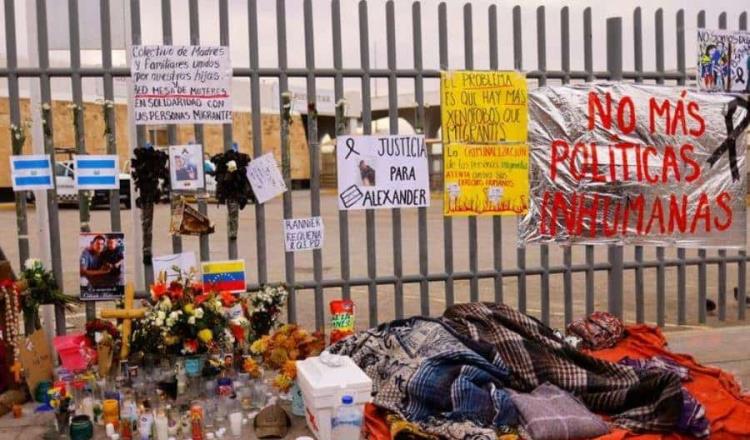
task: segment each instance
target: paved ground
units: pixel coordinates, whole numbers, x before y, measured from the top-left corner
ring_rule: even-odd
[[[285,279],[281,198],[267,202],[265,207],[268,281],[280,281]],[[342,275],[339,251],[339,221],[335,195],[325,191],[320,198],[326,232],[322,266],[324,279],[337,279]],[[73,295],[77,293],[78,236],[79,224],[77,209],[61,209],[60,217],[65,290]],[[428,264],[430,273],[444,272],[444,228],[440,195],[433,195],[432,205],[428,210]],[[351,212],[349,216],[350,255],[351,277],[364,277],[368,274],[365,217],[364,212]],[[378,276],[393,275],[392,214],[390,210],[376,211],[376,268]],[[403,274],[419,274],[418,224],[417,210],[402,210],[402,228]],[[239,247],[240,256],[248,261],[248,280],[258,280],[255,223],[255,209],[248,208],[241,212]],[[455,272],[469,269],[468,224],[467,219],[458,218],[453,221],[453,243],[452,252]],[[217,232],[210,237],[210,254],[212,260],[227,259],[226,224],[226,209],[211,204],[208,215],[215,221]],[[14,264],[18,265],[15,213],[11,205],[0,210],[0,224],[7,233],[0,234],[0,245]],[[492,269],[492,220],[481,217],[478,221],[478,263],[480,271]],[[167,205],[159,205],[156,210],[154,233],[154,249],[156,254],[171,253],[171,239],[168,233],[169,210]],[[516,268],[516,218],[506,217],[502,219],[503,268]],[[737,264],[728,264],[725,281],[728,294],[727,323],[720,323],[714,315],[709,317],[709,326],[721,326],[736,323],[737,305],[731,295],[737,279]],[[698,277],[697,268],[691,267],[686,270],[686,281],[688,324],[697,325],[697,293]],[[563,308],[562,276],[551,276],[550,298],[552,325],[562,326]],[[646,321],[656,321],[656,269],[647,269],[644,276]],[[667,323],[676,323],[677,278],[675,269],[668,269],[665,278]],[[395,318],[393,286],[381,286],[378,290],[378,317],[381,322]],[[314,326],[314,304],[312,291],[300,291],[297,300],[298,321],[307,326]],[[446,306],[444,282],[431,282],[429,286],[430,314],[440,314]],[[527,278],[527,300],[529,313],[540,315],[540,276]],[[310,280],[313,276],[312,252],[295,253],[296,280]],[[405,315],[419,314],[420,295],[417,283],[404,286]],[[626,272],[625,320],[635,320],[634,272]],[[584,314],[584,274],[573,274],[574,310],[576,317]],[[293,196],[294,216],[301,217],[310,216],[309,191],[294,191]],[[596,274],[594,282],[597,309],[606,309],[607,275],[602,271]],[[359,308],[359,325],[366,326],[368,297],[366,288],[353,288],[352,295]],[[91,225],[93,230],[109,231],[109,210],[93,210]],[[517,277],[505,277],[503,284],[506,303],[517,306]],[[718,268],[710,265],[707,272],[708,297],[716,298],[719,287]],[[456,281],[455,286],[455,302],[469,301],[469,281]],[[480,300],[494,300],[493,281],[479,281]],[[528,268],[540,266],[539,246],[528,246],[526,264]],[[34,209],[29,209],[29,227],[32,253],[38,243]],[[550,246],[550,266],[562,265],[562,247]],[[132,236],[132,221],[130,211],[122,211],[122,222],[126,237]],[[186,237],[183,241],[185,250],[193,250],[198,254],[198,238]],[[585,263],[584,248],[576,247],[573,251],[573,264]],[[594,259],[598,262],[607,262],[607,248],[597,246]],[[134,272],[133,248],[129,248],[127,275],[132,279]],[[325,304],[340,295],[340,289],[333,288],[325,290]],[[655,250],[647,247],[643,255],[646,260],[655,260]],[[626,248],[626,261],[633,260],[633,248]],[[676,250],[667,249],[666,258],[675,257]],[[688,251],[688,257],[696,257],[696,251]],[[80,326],[80,317],[71,323]]]
[[[689,353],[702,363],[719,367],[733,374],[744,385],[743,389],[746,393],[750,384],[750,353],[743,344],[737,344],[737,341],[746,341],[750,336],[750,327],[727,327],[718,329],[706,328],[696,330],[667,333],[669,348],[674,352]],[[0,418],[0,440],[23,440],[40,439],[52,422],[50,415],[32,415],[33,405],[27,405],[24,418],[17,420],[8,415]],[[292,439],[302,435],[309,435],[305,425],[304,419],[295,417],[293,428],[287,438]],[[255,438],[251,433],[243,438]],[[97,440],[105,437],[97,435]]]

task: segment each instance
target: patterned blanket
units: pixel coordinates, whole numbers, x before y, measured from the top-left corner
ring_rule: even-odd
[[[489,344],[461,339],[452,329],[440,321],[427,318],[413,318],[391,322],[346,338],[330,348],[331,352],[350,356],[373,379],[374,404],[391,411],[414,423],[425,432],[445,438],[460,439],[495,440],[498,432],[509,431],[508,425],[516,423],[517,414],[504,387],[509,378],[508,370]]]
[[[443,321],[464,337],[473,340],[488,342],[494,346],[496,355],[509,372],[509,386],[517,391],[530,392],[543,383],[548,381],[577,396],[594,412],[610,415],[616,424],[632,430],[673,431],[677,428],[682,408],[682,396],[680,378],[672,372],[649,369],[637,369],[624,365],[597,360],[570,347],[548,327],[537,320],[502,304],[484,303],[472,303],[452,306],[444,312]]]

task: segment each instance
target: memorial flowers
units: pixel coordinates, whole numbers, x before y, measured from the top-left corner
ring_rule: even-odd
[[[152,231],[154,204],[160,200],[162,193],[162,188],[168,186],[170,182],[169,170],[167,166],[169,159],[168,155],[162,151],[154,149],[150,144],[145,147],[138,147],[133,150],[134,156],[131,160],[131,172],[135,186],[139,194],[135,204],[142,209],[141,217],[143,236],[143,264],[151,264],[152,256]]]
[[[209,173],[216,179],[216,197],[219,203],[227,205],[229,220],[229,239],[236,239],[238,230],[238,220],[239,210],[243,209],[249,203],[256,203],[256,198],[246,174],[247,166],[251,160],[250,156],[233,149],[213,156],[210,160],[215,166],[215,170]]]
[[[262,358],[262,364],[271,369],[279,371],[272,381],[273,386],[282,392],[287,392],[294,383],[296,376],[296,361],[320,354],[325,347],[325,339],[323,335],[318,333],[311,333],[294,324],[285,324],[272,334],[264,336],[254,342],[251,346],[251,353]]]
[[[250,339],[255,340],[270,333],[279,323],[279,316],[283,306],[286,302],[288,297],[288,292],[285,285],[281,284],[275,285],[264,285],[260,291],[247,294],[244,296],[243,300],[249,322],[253,333]]]
[[[30,258],[25,261],[23,268],[19,276],[19,280],[16,285],[19,293],[19,300],[23,314],[25,323],[33,323],[35,329],[41,328],[41,323],[39,317],[39,307],[44,304],[61,305],[71,311],[75,310],[74,305],[79,302],[77,298],[66,295],[60,289],[52,271],[46,270],[41,260]]]

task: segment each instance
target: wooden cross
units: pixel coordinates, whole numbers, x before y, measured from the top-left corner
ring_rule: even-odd
[[[129,352],[130,335],[132,328],[132,319],[142,319],[145,315],[145,309],[141,308],[133,308],[133,304],[135,292],[132,283],[128,283],[125,288],[124,305],[124,309],[103,309],[101,312],[101,317],[107,319],[118,319],[122,320],[122,329],[121,333],[122,341],[120,356],[121,360],[127,359]]]
[[[20,383],[21,382],[21,378],[22,366],[21,364],[17,359],[13,364],[10,370],[13,372],[14,378],[16,383]]]

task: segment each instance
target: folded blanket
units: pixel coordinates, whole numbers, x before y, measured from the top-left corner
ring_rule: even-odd
[[[373,381],[373,404],[394,412],[413,423],[426,433],[452,439],[496,440],[496,427],[502,431],[517,421],[515,409],[503,385],[509,380],[508,370],[489,344],[460,339],[451,328],[437,320],[426,318],[413,318],[391,322],[348,337],[329,348],[331,352],[350,356]]]
[[[680,380],[678,376],[670,372],[655,370],[638,370],[628,366],[602,361],[591,357],[570,347],[548,327],[539,321],[502,304],[482,303],[453,305],[444,312],[443,321],[465,339],[488,342],[496,349],[491,358],[505,367],[509,372],[509,386],[517,391],[530,392],[545,382],[549,382],[579,397],[591,411],[611,415],[614,422],[623,427],[634,430],[673,431],[677,429],[683,404]]]
[[[545,383],[529,394],[523,393],[511,392],[511,399],[519,414],[526,432],[535,440],[571,440],[597,437],[608,433],[609,429],[606,423],[596,415],[592,413],[579,401],[568,393],[549,383]]]

